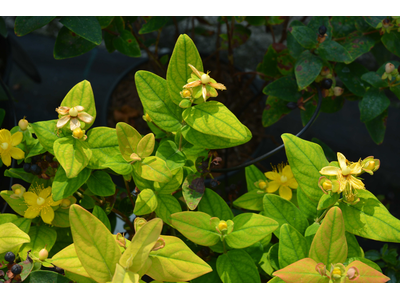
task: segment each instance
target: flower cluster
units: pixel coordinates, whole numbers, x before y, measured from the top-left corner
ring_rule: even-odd
[[[356,280],[360,276],[359,271],[356,267],[351,267],[346,270],[346,267],[342,264],[341,263],[331,264],[331,267],[329,271],[326,270],[326,266],[322,263],[318,263],[315,268],[318,273],[320,273],[321,276],[325,276],[329,278],[329,282],[332,283],[344,283],[347,277],[350,281],[352,281]]]
[[[320,177],[318,185],[326,195],[330,191],[334,193],[344,193],[343,201],[350,204],[354,204],[360,201],[357,197],[357,190],[365,189],[364,184],[357,176],[365,172],[372,174],[380,168],[380,161],[372,156],[368,157],[361,161],[361,159],[356,163],[348,161],[342,153],[338,152],[337,155],[339,167],[333,166],[328,166],[321,169],[320,174],[328,176],[335,176],[335,179],[329,179],[324,176]]]

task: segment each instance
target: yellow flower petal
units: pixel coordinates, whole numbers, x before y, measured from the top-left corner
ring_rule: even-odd
[[[357,175],[361,173],[362,171],[362,166],[360,162],[356,162],[358,163],[352,163],[349,167],[351,171],[350,170],[350,174]]]
[[[356,189],[364,189],[364,183],[360,180],[354,177],[355,176],[350,176],[348,180],[353,188]]]
[[[290,188],[286,186],[281,186],[279,189],[279,195],[283,198],[287,200],[291,200],[292,196],[292,192]]]
[[[78,119],[76,118],[71,118],[70,127],[71,131],[74,131],[75,129],[80,127],[80,123]]]
[[[51,199],[50,206],[56,206],[61,204],[62,202],[62,200],[57,201],[53,201],[52,197],[48,198]]]
[[[11,134],[7,129],[4,129],[0,130],[0,142],[8,142],[6,143],[11,144]]]
[[[38,197],[35,193],[31,192],[25,192],[23,195],[25,202],[30,206],[38,205],[37,204],[37,199]]]
[[[47,199],[51,194],[51,187],[48,187],[40,191],[39,196],[40,197],[44,199]]]
[[[326,166],[328,167],[324,167],[318,172],[323,175],[334,176],[338,175],[338,170],[340,169],[334,166]]]
[[[286,176],[287,179],[289,179],[293,178],[293,174],[291,170],[291,167],[288,165],[287,165],[283,168],[282,173],[285,177]]]
[[[78,113],[78,119],[79,119],[84,122],[87,123],[91,123],[93,121],[93,117],[89,114],[85,112],[80,112],[82,113]]]
[[[52,208],[50,207],[44,207],[40,212],[41,217],[44,222],[50,225],[54,218],[54,212]]]
[[[269,185],[266,190],[268,193],[272,193],[278,190],[278,189],[280,185],[278,182],[274,181],[273,181],[269,183]]]
[[[32,219],[38,216],[40,212],[40,210],[33,206],[30,206],[25,212],[24,216],[25,218]]]
[[[213,83],[212,82],[208,83],[210,86],[216,89],[222,90],[226,90],[226,88],[223,84],[219,83]]]
[[[189,64],[188,65],[196,76],[200,78],[201,78],[201,74],[200,73],[193,65]]]
[[[292,189],[296,189],[298,188],[298,184],[295,178],[292,178],[287,181],[287,185]]]
[[[276,172],[271,171],[269,172],[264,173],[264,174],[268,179],[276,181],[280,181],[280,175]]]
[[[11,165],[11,156],[9,152],[10,151],[4,151],[1,153],[1,157],[3,164],[7,166],[7,167]]]
[[[11,156],[15,159],[23,159],[25,157],[25,153],[20,149],[16,147],[11,147],[10,151],[9,151]]]
[[[62,115],[65,115],[69,113],[70,108],[65,106],[61,106],[58,108],[56,108],[56,112],[57,112]]]
[[[22,142],[23,136],[22,132],[18,132],[14,133],[11,137],[11,145],[14,146],[15,146]]]
[[[67,115],[63,117],[58,120],[57,124],[57,128],[61,128],[69,121],[70,117],[70,115]]]
[[[82,106],[75,106],[75,109],[79,112],[80,112],[84,110],[84,107]]]
[[[196,81],[191,82],[183,86],[183,88],[191,88],[199,86],[201,83],[201,81],[200,80],[196,80]]]
[[[337,155],[338,160],[340,167],[342,170],[346,169],[347,165],[346,162],[346,158],[342,153],[338,152]]]

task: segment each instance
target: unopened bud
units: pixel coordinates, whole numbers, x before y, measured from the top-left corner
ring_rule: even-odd
[[[373,161],[369,161],[365,164],[364,168],[368,170],[374,170],[375,166],[375,161],[371,160]]]
[[[184,89],[184,90],[180,92],[182,98],[189,98],[191,97],[191,93],[190,90],[186,89]]]
[[[77,127],[79,128],[75,128],[73,131],[73,132],[72,136],[77,139],[80,139],[84,137],[85,131],[84,132],[81,128]]]
[[[48,254],[49,254],[46,248],[42,248],[44,249],[40,250],[39,255],[39,260],[43,261],[44,260],[48,258]]]
[[[72,107],[69,111],[69,115],[73,117],[76,117],[78,114],[78,109],[76,107]]]
[[[341,268],[337,267],[335,267],[332,272],[332,276],[334,279],[338,279],[341,278],[342,274]]]
[[[201,80],[202,84],[206,84],[210,82],[210,76],[208,74],[204,74],[201,76]]]
[[[343,94],[344,90],[343,88],[336,86],[334,89],[334,95],[337,97]]]
[[[226,221],[221,220],[218,225],[218,229],[221,230],[219,231],[226,230],[228,226]]]
[[[324,190],[328,191],[332,189],[332,185],[331,181],[325,181],[322,185]]]
[[[385,67],[385,72],[389,74],[393,72],[395,70],[395,66],[391,63],[387,63]]]
[[[259,188],[263,190],[266,188],[267,188],[267,183],[265,181],[261,181],[260,183],[259,181]]]
[[[147,112],[144,116],[143,114],[143,120],[147,122],[151,122],[152,120],[150,116],[149,116]]]
[[[189,108],[192,104],[193,103],[189,100],[183,99],[185,100],[183,100],[179,103],[179,107],[183,108],[186,109],[184,108]]]
[[[27,128],[29,123],[25,118],[25,117],[19,121],[18,125],[22,131],[25,131]]]

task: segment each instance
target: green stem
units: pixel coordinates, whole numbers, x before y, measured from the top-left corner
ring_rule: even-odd
[[[224,250],[224,254],[228,253],[227,252],[226,248],[225,241],[223,238],[222,241]]]
[[[179,151],[181,151],[182,147],[182,133],[180,133],[179,147]]]
[[[333,205],[332,205],[328,207],[319,218],[317,218],[315,222],[317,223],[321,223],[319,222],[324,218],[326,214]]]

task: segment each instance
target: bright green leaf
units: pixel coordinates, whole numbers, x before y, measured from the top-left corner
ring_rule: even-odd
[[[283,224],[280,229],[279,244],[279,264],[281,268],[285,268],[285,267],[302,259],[307,257],[309,248],[306,240],[295,228],[288,224]]]
[[[73,178],[67,178],[66,174],[63,168],[60,166],[57,171],[52,185],[52,192],[53,200],[56,201],[64,199],[74,194],[88,179],[91,173],[90,169],[86,168],[79,173],[77,177]]]
[[[378,116],[382,113],[388,108],[390,104],[390,100],[386,97],[384,93],[377,88],[370,88],[366,93],[363,98],[359,103],[360,115],[360,120],[363,122],[367,122],[372,120]]]
[[[315,80],[322,70],[323,64],[322,60],[318,57],[312,54],[310,51],[306,50],[300,56],[297,61],[295,68],[295,74],[298,85],[300,89],[303,89],[311,84]]]
[[[61,23],[66,27],[76,34],[89,41],[97,45],[100,45],[102,41],[102,33],[100,24],[96,17],[90,16],[65,16],[60,19],[60,23]]]
[[[204,195],[198,206],[198,210],[206,213],[213,217],[217,217],[222,220],[233,220],[234,216],[231,210],[227,204],[217,193],[210,189],[206,188]]]
[[[145,189],[141,191],[136,200],[136,203],[134,211],[135,215],[140,215],[138,216],[149,214],[154,211],[157,207],[158,201],[157,197],[153,190],[149,189]]]
[[[110,175],[104,171],[99,170],[92,172],[92,173],[86,183],[91,192],[93,192],[95,195],[107,197],[105,196],[111,196],[115,194],[115,185]]]
[[[14,224],[10,223],[8,223],[0,225],[0,253],[2,253],[10,250],[24,243],[29,243],[30,239],[29,235],[24,232],[20,229]]]
[[[55,44],[53,54],[54,58],[59,60],[69,58],[75,57],[83,54],[91,50],[96,47],[96,44],[89,41],[85,39],[71,31],[65,26],[63,26],[58,33]]]

